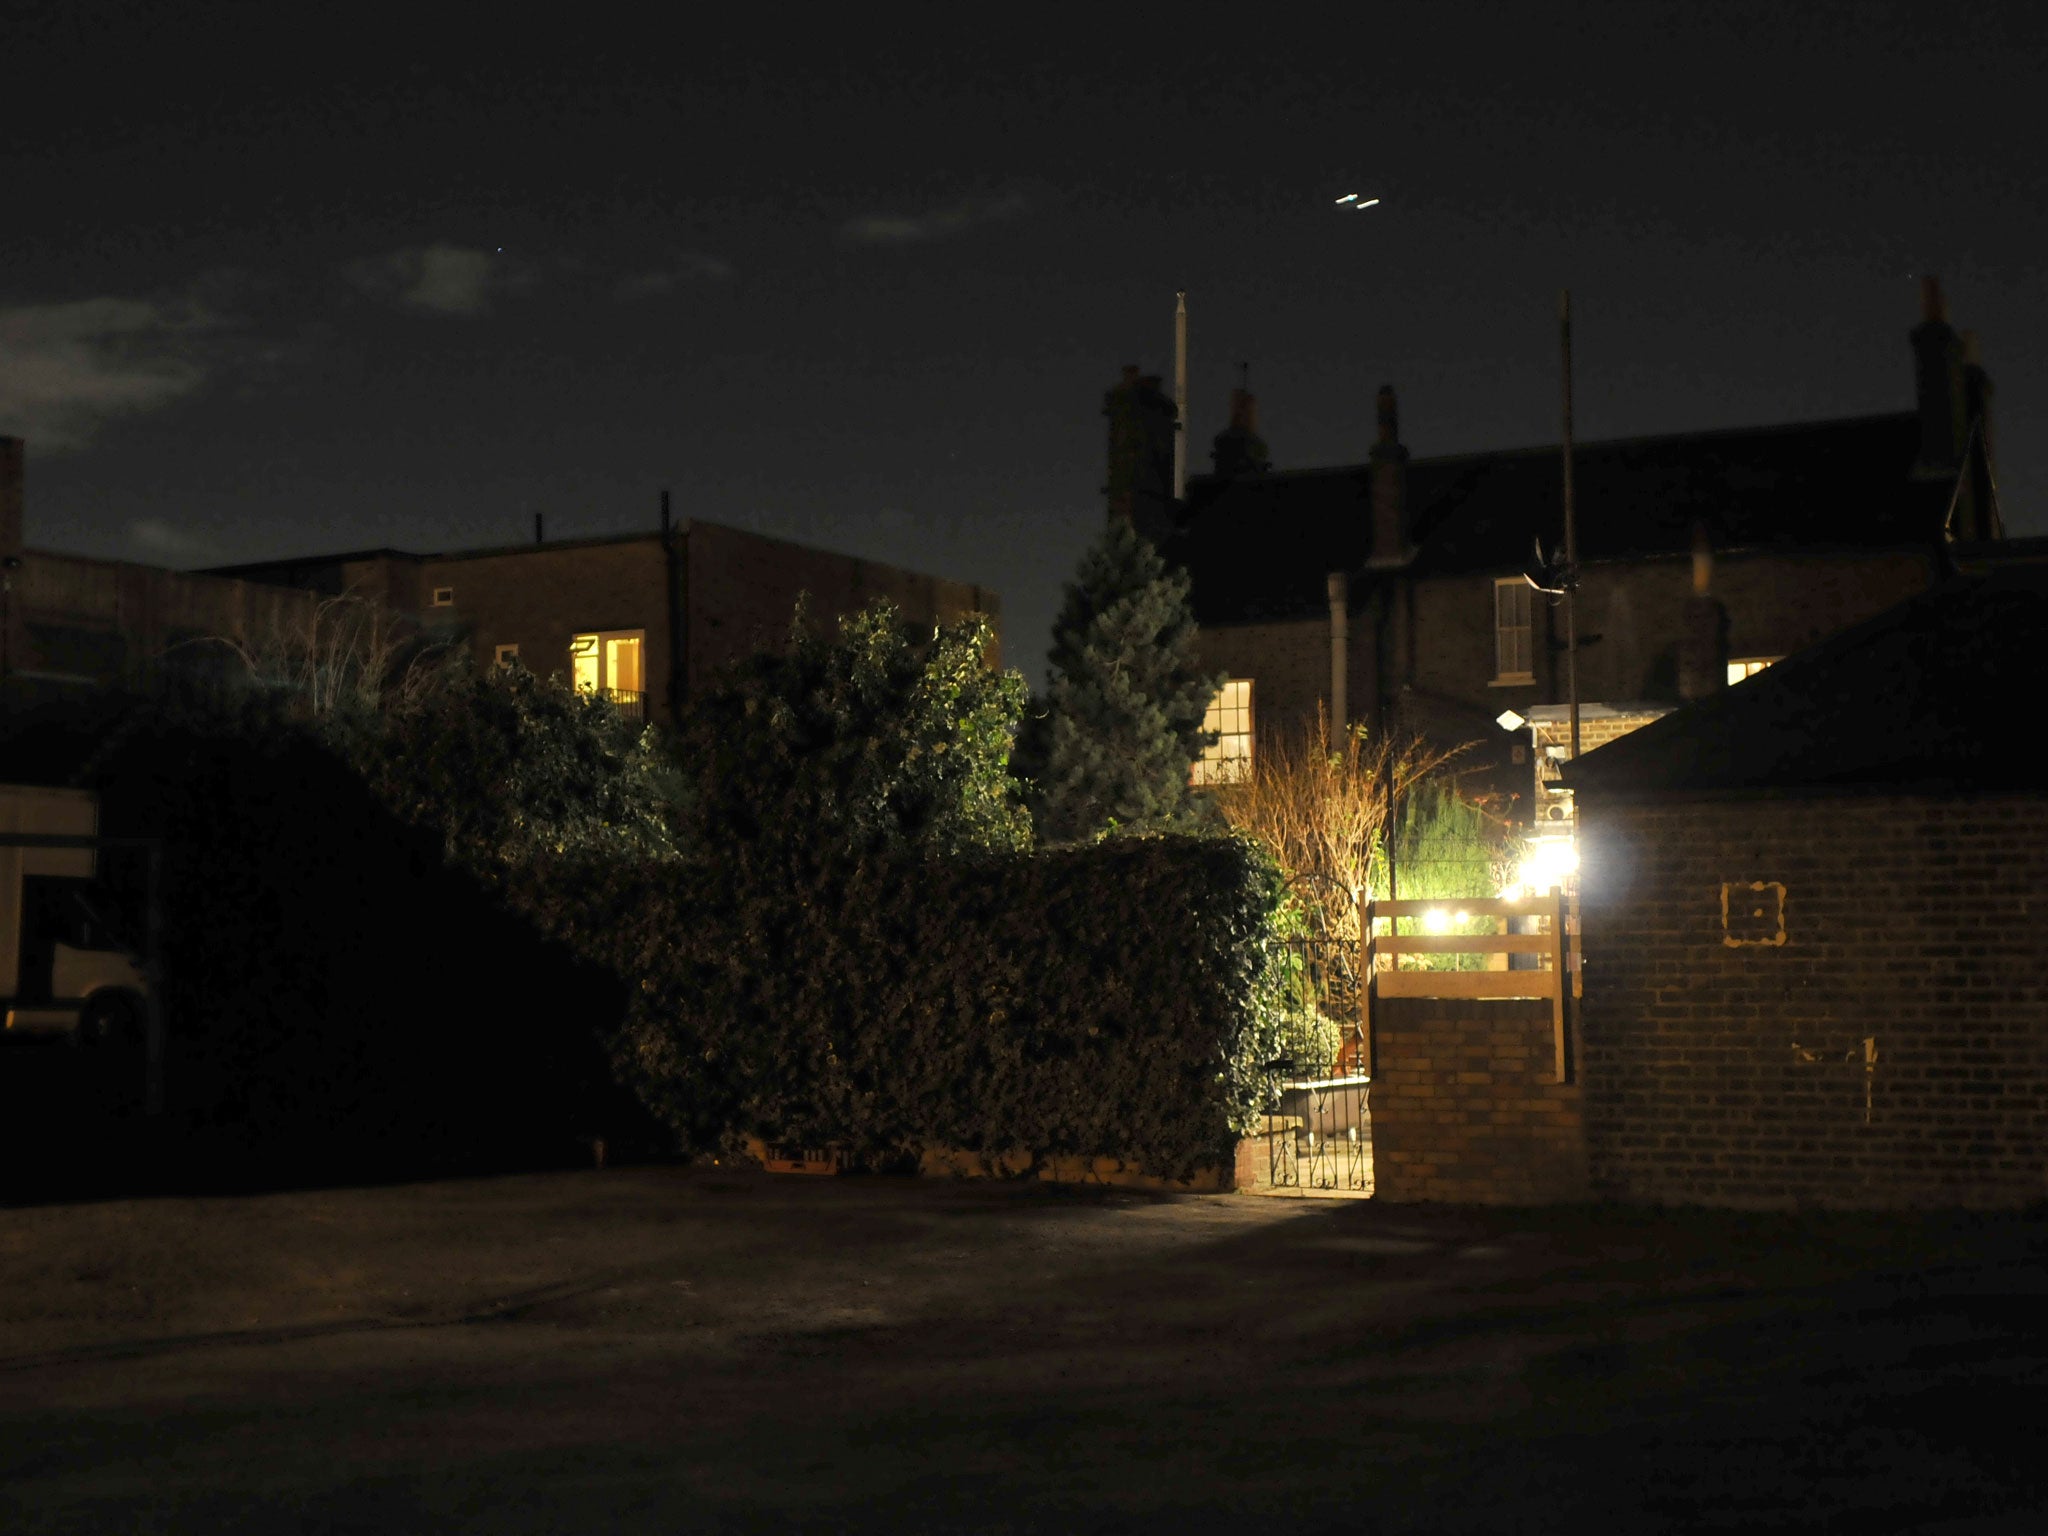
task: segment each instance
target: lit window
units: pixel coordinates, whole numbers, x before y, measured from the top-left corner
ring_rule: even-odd
[[[1252,681],[1246,678],[1227,681],[1205,710],[1203,731],[1217,733],[1216,741],[1205,749],[1192,767],[1193,784],[1222,784],[1243,782],[1249,775],[1252,756]]]
[[[453,606],[455,599],[454,587],[435,587],[432,592],[431,602],[433,606]]]
[[[637,717],[644,713],[644,630],[584,633],[573,636],[570,647],[574,688],[580,692],[603,694],[624,711]]]
[[[1733,660],[1727,664],[1726,678],[1728,685],[1733,685],[1755,675],[1782,658],[1766,657]]]
[[[1524,578],[1518,576],[1495,581],[1496,683],[1525,683],[1533,681],[1532,659],[1531,590]]]
[[[501,667],[509,666],[519,661],[519,644],[498,644],[494,650],[494,662]]]

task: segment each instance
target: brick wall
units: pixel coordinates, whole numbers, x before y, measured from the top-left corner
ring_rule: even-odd
[[[1614,1198],[1741,1206],[2023,1205],[2048,1193],[2048,800],[2041,797],[1826,796],[1629,804],[1590,794],[1583,799],[1584,1086],[1593,1188]]]
[[[691,688],[705,687],[720,666],[762,648],[779,646],[787,636],[797,596],[808,593],[813,614],[827,621],[887,599],[908,619],[948,624],[977,610],[1000,624],[1000,603],[993,590],[718,525],[694,522],[689,525],[688,570],[690,624],[688,665]]]
[[[1811,550],[1728,555],[1715,559],[1711,591],[1727,610],[1729,658],[1786,656],[1926,589],[1939,579],[1930,550]],[[1580,637],[1599,637],[1582,647],[1579,662],[1582,697],[1616,702],[1676,698],[1679,619],[1692,586],[1689,556],[1588,565],[1578,596]],[[1550,686],[1555,696],[1561,670]]]
[[[1560,612],[1540,597],[1532,602],[1534,682],[1495,687],[1494,574],[1419,577],[1391,595],[1360,578],[1353,589],[1364,597],[1350,617],[1348,717],[1370,721],[1381,681],[1398,696],[1407,723],[1448,744],[1469,740],[1501,745],[1490,723],[1502,710],[1564,700]],[[1938,577],[1927,551],[1843,551],[1819,550],[1732,555],[1716,560],[1713,590],[1728,608],[1730,657],[1787,655],[1929,587]],[[1579,598],[1581,698],[1599,702],[1676,701],[1679,619],[1691,585],[1690,556],[1672,556],[1588,566]],[[1289,621],[1205,625],[1200,635],[1204,663],[1255,681],[1255,706],[1263,731],[1308,722],[1329,691],[1329,620],[1320,610]]]
[[[21,439],[0,436],[0,561],[17,559],[21,556],[24,486],[24,449]],[[12,588],[16,585],[13,572],[0,567],[0,676],[22,664],[25,631],[21,606]]]
[[[78,556],[28,550],[13,577],[10,606],[19,623],[12,655],[16,668],[108,682],[139,677],[162,662],[170,647],[205,637],[237,638],[257,644],[307,623],[317,599],[313,595],[240,580]]]
[[[19,555],[22,550],[24,490],[24,447],[21,439],[0,436],[0,557]]]
[[[1538,1204],[1585,1199],[1587,1184],[1580,1086],[1554,1082],[1554,1029],[1551,1003],[1525,1000],[1449,1000],[1393,998],[1376,1003],[1373,1021],[1376,1064],[1370,1095],[1376,1197],[1389,1202],[1437,1201],[1488,1204]]]
[[[264,581],[378,598],[399,613],[418,616],[430,631],[463,636],[479,665],[489,665],[501,645],[518,645],[521,663],[542,676],[570,673],[570,642],[577,633],[643,630],[643,685],[650,719],[668,719],[672,662],[668,556],[659,535],[651,533],[440,555],[382,552],[356,560],[316,559],[245,568]],[[885,598],[914,620],[946,623],[978,610],[1000,621],[999,597],[985,588],[705,523],[690,522],[679,531],[687,587],[685,660],[691,689],[706,686],[722,664],[784,639],[799,593],[811,594],[813,612],[826,621]],[[442,606],[431,602],[436,589],[446,589],[453,600]]]
[[[1327,616],[1317,620],[1208,626],[1199,631],[1197,648],[1203,667],[1253,681],[1253,720],[1255,735],[1269,738],[1277,732],[1295,730],[1313,722],[1319,705],[1327,707],[1331,677],[1330,631]]]
[[[464,556],[429,557],[419,562],[417,594],[411,605],[430,623],[439,617],[466,627],[477,664],[490,665],[499,645],[517,644],[522,665],[540,676],[571,674],[570,641],[579,632],[643,630],[644,693],[655,718],[665,718],[669,672],[669,635],[665,555],[658,534],[645,537],[531,546]],[[430,601],[436,588],[452,590],[452,605],[436,609]]]

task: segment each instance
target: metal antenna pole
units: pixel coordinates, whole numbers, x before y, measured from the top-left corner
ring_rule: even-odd
[[[1187,471],[1188,396],[1187,353],[1187,318],[1186,295],[1185,291],[1176,293],[1174,383],[1177,418],[1174,441],[1173,474],[1173,499],[1177,504],[1185,499]]]
[[[1570,292],[1562,289],[1559,302],[1562,388],[1562,483],[1565,575],[1563,604],[1566,635],[1566,666],[1569,715],[1569,753],[1574,763],[1581,751],[1580,706],[1577,669],[1575,597],[1577,584],[1577,560],[1574,477],[1572,334]]]

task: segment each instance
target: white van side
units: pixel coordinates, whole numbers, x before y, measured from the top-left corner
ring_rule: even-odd
[[[97,853],[93,847],[24,847],[0,841],[0,1009],[6,1037],[67,1035],[85,1042],[141,1042],[146,1014],[147,985],[140,960],[91,920],[86,895],[97,872]],[[97,798],[85,790],[0,784],[0,833],[89,838],[98,835]],[[78,908],[79,922],[62,933],[40,933],[28,948],[29,881],[59,882],[55,890]]]

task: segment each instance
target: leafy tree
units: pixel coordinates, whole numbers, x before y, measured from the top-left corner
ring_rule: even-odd
[[[1019,751],[1041,837],[1056,842],[1082,840],[1107,831],[1194,830],[1214,825],[1214,813],[1207,798],[1190,791],[1190,766],[1213,737],[1202,730],[1206,708],[1224,680],[1199,668],[1187,576],[1169,567],[1127,520],[1112,518],[1101,540],[1084,556],[1055,625],[1046,708],[1029,721]]]
[[[1007,769],[1026,690],[1021,675],[985,664],[993,633],[981,615],[928,630],[904,621],[884,602],[842,620],[834,637],[815,635],[800,607],[787,647],[742,661],[692,709],[683,727],[678,755],[687,775],[686,840],[711,863],[737,860],[858,861],[899,846],[934,855],[1023,848],[1029,841],[1029,823]]]
[[[448,855],[490,880],[518,872],[538,857],[586,855],[626,862],[665,862],[679,855],[673,825],[679,778],[654,729],[635,726],[604,699],[574,691],[558,679],[541,679],[518,665],[479,671],[464,653],[437,668],[416,672],[379,714],[327,717],[321,733],[348,758],[382,800],[407,822],[439,830]]]

